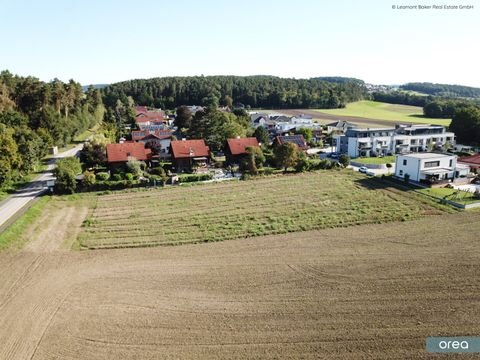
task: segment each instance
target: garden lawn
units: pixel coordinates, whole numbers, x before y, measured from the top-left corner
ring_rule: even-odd
[[[468,204],[473,203],[480,202],[480,200],[475,198],[472,193],[460,190],[448,188],[426,188],[417,191],[425,194],[436,197],[440,199],[444,199],[456,202],[462,204]]]
[[[364,164],[375,164],[379,165],[380,164],[395,163],[395,156],[385,156],[383,157],[370,157],[358,158],[352,159],[352,161]]]
[[[246,181],[170,187],[160,189],[100,195],[88,218],[84,222],[78,241],[80,248],[103,248],[149,246],[216,241],[239,238],[326,228],[342,227],[363,224],[415,219],[425,214],[441,214],[445,209],[419,194],[402,191],[386,186],[378,180],[366,178],[349,170],[326,170],[312,173],[273,176]]]

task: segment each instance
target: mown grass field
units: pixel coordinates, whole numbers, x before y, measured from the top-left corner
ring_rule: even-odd
[[[353,159],[353,161],[365,164],[374,164],[378,165],[380,164],[395,163],[395,156],[386,156],[382,157],[364,157]]]
[[[400,191],[390,187],[386,188],[377,180],[369,179],[348,170],[330,171],[263,178],[244,182],[229,182],[186,187],[179,187],[128,193],[118,193],[98,196],[96,206],[84,222],[79,241],[80,248],[102,248],[148,246],[216,241],[239,238],[317,229],[415,219],[425,214],[441,213],[434,203],[420,195]]]
[[[343,116],[351,116],[360,117],[368,119],[389,120],[393,122],[419,123],[432,124],[436,124],[446,126],[450,125],[451,119],[439,119],[427,118],[423,116],[423,111],[421,107],[409,106],[370,101],[359,101],[347,104],[346,108],[340,109],[320,109],[315,111],[328,114]]]

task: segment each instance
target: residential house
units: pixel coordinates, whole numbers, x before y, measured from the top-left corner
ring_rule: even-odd
[[[447,132],[443,126],[433,125],[414,125],[406,126],[400,125],[393,128],[348,128],[344,135],[335,135],[336,147],[337,152],[348,154],[351,158],[364,157],[393,154],[405,154],[413,152],[426,152],[430,150],[443,150],[455,143],[455,133]]]
[[[303,114],[295,116],[289,119],[292,124],[302,125],[306,125],[308,126],[314,124],[313,119],[313,117],[308,115]]]
[[[273,120],[278,123],[289,123],[291,122],[291,118],[287,116],[283,115],[274,115],[269,117],[271,118],[269,119]]]
[[[203,111],[204,109],[205,108],[201,106],[191,105],[186,107],[190,110],[193,116],[197,111]]]
[[[426,183],[430,184],[445,181],[453,181],[455,177],[457,158],[455,155],[425,152],[426,153],[415,153],[402,155],[402,154],[396,156],[395,169],[395,177],[404,179],[407,175],[410,181],[421,183]]]
[[[107,144],[106,147],[107,161],[108,165],[111,170],[116,169],[114,168],[125,166],[128,161],[134,159],[147,162],[151,159],[151,150],[146,148],[144,143],[138,142],[125,142],[120,144]]]
[[[345,133],[347,129],[358,127],[354,124],[343,120],[339,120],[328,124],[326,124],[327,128],[327,132],[328,134],[333,133]]]
[[[149,111],[148,110],[146,106],[136,106],[135,108],[136,116],[140,115],[141,114],[145,114]]]
[[[138,130],[131,132],[132,137],[132,141],[145,143],[145,147],[152,149],[153,154],[157,157],[161,159],[170,159],[170,151],[171,141],[173,136],[173,132],[169,130]]]
[[[239,163],[242,158],[247,154],[246,147],[259,147],[260,145],[255,137],[239,138],[240,137],[232,139],[227,139],[227,144],[226,148],[225,153],[227,160],[231,163]]]
[[[267,127],[266,125],[269,120],[269,118],[267,114],[260,113],[256,113],[250,115],[251,122],[253,127],[255,128],[259,126]]]
[[[142,130],[149,126],[159,126],[168,125],[168,118],[165,114],[161,109],[157,109],[149,110],[144,106],[138,106],[135,108],[136,116],[135,120],[138,127]]]
[[[184,139],[180,140],[175,140],[171,141],[171,149],[172,161],[177,172],[193,171],[200,172],[204,172],[208,170],[209,156],[209,149],[203,140],[187,140]]]
[[[303,135],[291,135],[287,136],[276,136],[274,140],[274,146],[283,145],[281,144],[289,143],[293,143],[298,146],[300,150],[305,151],[308,149],[308,146]]]
[[[480,174],[480,152],[479,154],[473,155],[472,156],[460,157],[457,161],[462,164],[468,165],[472,172],[475,173]]]

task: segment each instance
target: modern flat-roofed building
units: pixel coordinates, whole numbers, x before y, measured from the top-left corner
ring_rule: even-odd
[[[395,169],[395,176],[398,178],[403,178],[408,177],[410,181],[419,182],[433,183],[446,180],[452,180],[455,178],[455,174],[457,162],[457,157],[454,155],[427,152],[423,153],[415,153],[402,155],[402,154],[396,156]]]
[[[426,152],[432,150],[446,150],[446,148],[455,145],[455,135],[451,132],[447,132],[443,126],[435,125],[399,125],[394,128],[350,128],[346,130],[344,135],[338,135],[334,137],[336,141],[337,152],[348,154],[351,158],[396,154],[405,154],[419,152]]]

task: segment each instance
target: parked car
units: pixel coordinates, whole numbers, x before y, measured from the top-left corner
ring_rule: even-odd
[[[367,173],[368,169],[367,167],[363,166],[359,168],[358,171],[362,173]]]
[[[368,176],[375,176],[375,173],[371,170],[367,170],[365,174]]]
[[[340,154],[336,152],[332,152],[334,153],[329,154],[329,158],[330,157],[334,159],[338,159],[340,156]]]

